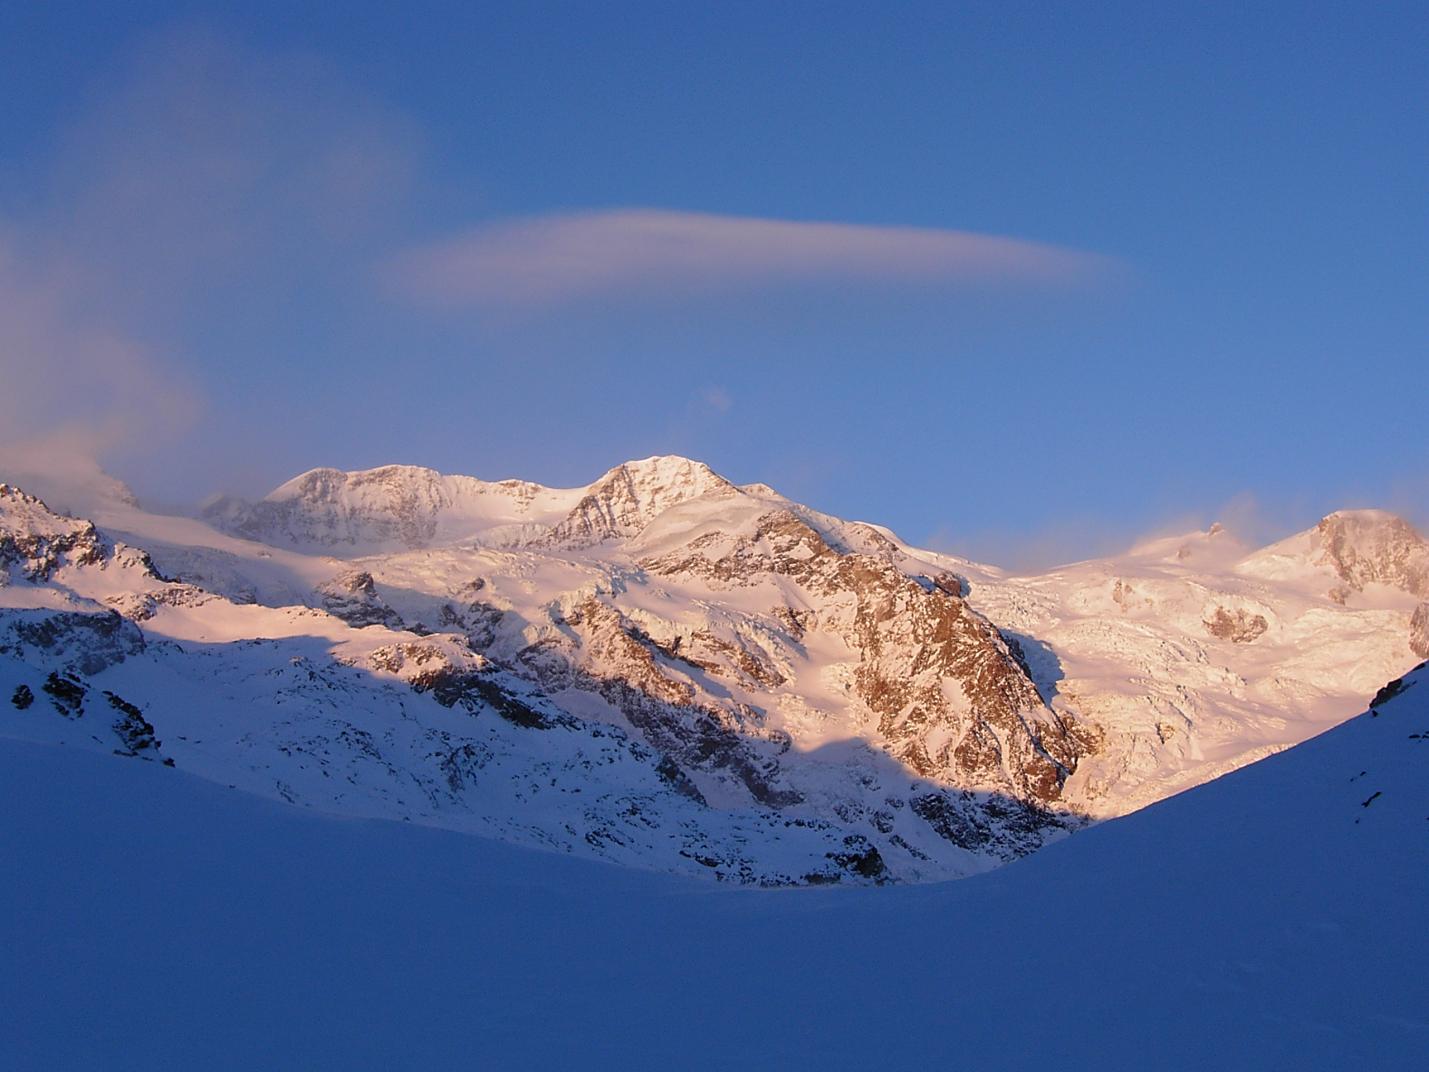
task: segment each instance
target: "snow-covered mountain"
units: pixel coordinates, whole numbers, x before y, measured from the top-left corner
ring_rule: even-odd
[[[121,494],[94,505],[92,523],[63,517],[16,489],[0,486],[0,692],[19,709],[3,733],[159,757],[220,783],[342,814],[398,818],[642,866],[758,884],[914,881],[968,875],[1020,856],[1096,818],[1125,813],[1309,737],[1355,713],[1379,685],[1412,665],[1429,629],[1424,587],[1425,541],[1398,517],[1364,512],[1332,515],[1311,532],[1255,552],[1215,529],[1028,578],[907,546],[885,529],[819,514],[761,485],[737,486],[687,458],[654,458],[620,465],[583,489],[550,489],[522,481],[489,482],[400,465],[357,473],[314,469],[253,504],[219,499],[199,521],[146,514]]]
[[[661,512],[690,498],[736,489],[703,464],[675,456],[620,465],[586,488],[554,489],[519,480],[488,482],[465,476],[446,476],[427,468],[395,465],[356,473],[317,468],[292,479],[255,504],[222,496],[206,504],[203,516],[216,526],[235,535],[278,546],[351,555],[385,553],[472,542],[490,546],[554,545],[579,547],[614,537],[635,535]]]

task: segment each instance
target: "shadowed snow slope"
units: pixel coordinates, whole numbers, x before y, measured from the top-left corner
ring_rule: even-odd
[[[333,818],[263,800],[153,763],[121,761],[69,747],[0,740],[0,844],[11,878],[0,886],[6,1066],[17,1069],[525,1067],[715,1068],[1420,1069],[1429,1046],[1429,937],[1422,915],[1429,893],[1429,672],[1421,666],[1367,714],[1307,743],[1123,819],[1109,822],[996,872],[954,883],[880,889],[730,890],[398,823]]]

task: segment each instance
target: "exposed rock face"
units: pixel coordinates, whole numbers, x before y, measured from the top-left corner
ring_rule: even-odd
[[[493,642],[504,611],[482,599],[479,594],[485,583],[480,577],[460,587],[456,594],[458,598],[443,604],[438,612],[437,624],[440,629],[457,631],[465,635],[474,651],[485,651]]]
[[[1411,618],[1411,627],[1409,645],[1412,652],[1422,659],[1429,659],[1429,602],[1419,603]]]
[[[401,617],[378,595],[372,575],[364,571],[351,571],[334,578],[317,589],[324,610],[357,628],[378,624],[392,629],[404,629],[404,624]]]
[[[1211,636],[1242,644],[1252,642],[1265,633],[1270,625],[1262,614],[1251,614],[1242,608],[1232,613],[1222,606],[1217,606],[1211,617],[1204,621],[1205,628]]]
[[[122,616],[136,623],[141,623],[150,619],[164,607],[200,607],[220,598],[194,585],[185,583],[171,582],[153,586],[143,591],[122,592],[105,597],[105,602]]]
[[[120,748],[115,750],[126,756],[152,758],[159,754],[162,742],[156,739],[153,725],[148,722],[140,708],[112,692],[106,691],[103,695],[117,716],[112,724],[113,731],[120,742]],[[167,764],[174,765],[170,759]]]
[[[727,772],[743,784],[756,802],[774,808],[800,803],[798,792],[780,787],[777,755],[790,747],[787,736],[765,732],[760,713],[745,705],[718,705],[700,701],[693,685],[664,674],[657,659],[658,648],[615,609],[590,598],[565,617],[565,623],[580,632],[584,642],[583,665],[562,682],[559,669],[553,675],[549,661],[540,676],[547,686],[572,685],[594,691],[622,713],[644,738],[678,767]],[[762,740],[773,745],[774,755],[760,755],[753,742]]]
[[[54,709],[65,718],[80,718],[84,713],[84,701],[88,691],[78,676],[72,673],[61,674],[53,671],[47,677],[42,689],[49,696]]]
[[[1380,583],[1423,597],[1429,597],[1429,543],[1404,519],[1378,511],[1346,511],[1329,515],[1318,524],[1315,531],[1319,546],[1319,561],[1333,568],[1346,585],[1355,591],[1362,591],[1369,583]]]
[[[839,573],[858,596],[853,619],[854,638],[863,656],[856,678],[861,697],[880,718],[879,729],[896,755],[915,771],[948,784],[993,789],[1019,800],[1050,804],[1059,799],[1062,785],[1082,756],[1096,747],[1095,731],[1066,722],[1046,708],[1026,672],[995,629],[946,586],[926,591],[882,563],[867,560],[842,567]],[[949,697],[949,685],[955,685],[963,703]]]
[[[911,810],[931,826],[937,834],[954,845],[973,853],[988,854],[1006,862],[1034,851],[1044,845],[1048,832],[1068,825],[1067,818],[1037,807],[1034,803],[991,795],[981,795],[966,791],[942,791],[925,793],[911,800]]]
[[[146,645],[141,631],[115,611],[79,612],[42,612],[22,611],[0,617],[0,654],[20,658],[40,655],[46,660],[86,675],[93,674],[142,652]]]
[[[78,565],[97,564],[104,556],[103,543],[91,522],[59,516],[50,511],[41,500],[5,483],[0,483],[0,569],[0,584],[6,583],[5,573],[13,573],[31,582],[45,582],[62,563],[69,560]]]
[[[113,750],[118,755],[162,760],[166,765],[173,766],[173,760],[164,758],[160,752],[162,742],[156,739],[153,725],[145,718],[142,710],[107,689],[102,695],[115,715],[110,727],[118,744]],[[84,674],[72,671],[51,671],[40,687],[54,712],[68,720],[80,720],[86,715],[86,701],[91,698],[92,688],[88,685]],[[19,711],[30,710],[36,697],[28,685],[20,685],[14,692],[12,702]]]
[[[836,552],[820,534],[789,510],[773,510],[758,519],[749,535],[731,540],[722,532],[700,537],[681,550],[643,563],[650,572],[670,576],[688,575],[728,586],[753,585],[769,574],[790,579],[825,605],[815,628],[837,636],[861,655],[853,680],[855,694],[873,715],[889,752],[918,774],[948,784],[993,791],[1040,806],[1053,803],[1082,756],[1096,749],[1099,734],[1094,727],[1072,723],[1047,709],[1026,671],[995,628],[966,604],[959,579],[949,575],[925,588],[879,556]]]

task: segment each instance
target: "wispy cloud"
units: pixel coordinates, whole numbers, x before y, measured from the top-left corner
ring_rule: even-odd
[[[925,540],[930,548],[1018,572],[1037,572],[1081,561],[1125,554],[1155,541],[1207,531],[1214,523],[1226,530],[1220,545],[1243,552],[1261,547],[1314,525],[1326,512],[1356,503],[1314,502],[1305,497],[1281,496],[1270,502],[1246,490],[1214,506],[1164,511],[1160,516],[1137,524],[1104,515],[1068,514],[1048,522],[1020,528],[1007,525],[968,530],[944,526]]]
[[[328,268],[399,212],[414,172],[420,139],[411,123],[313,56],[255,53],[202,28],[182,28],[143,37],[98,78],[90,106],[63,130],[55,145],[46,201],[35,216],[23,222],[48,252],[83,264],[110,296],[125,304],[161,305],[166,315],[181,297],[245,279],[245,274]]]
[[[441,305],[500,303],[544,304],[614,293],[701,293],[788,282],[848,280],[934,284],[997,282],[1061,285],[1083,283],[1106,272],[1113,262],[1094,254],[1011,238],[951,230],[771,219],[648,209],[620,209],[536,217],[495,223],[399,254],[384,267],[385,281],[394,292],[417,301]]]
[[[732,395],[723,386],[713,385],[703,389],[700,393],[700,398],[708,408],[720,414],[725,414],[730,411],[734,403]]]
[[[932,549],[1015,572],[1036,572],[1078,561],[1123,553],[1140,541],[1163,533],[1163,526],[1157,525],[1154,531],[1140,531],[1126,525],[1119,525],[1108,519],[1078,515],[1020,528],[1007,525],[984,526],[970,530],[945,526],[922,541]],[[1189,532],[1199,526],[1188,520],[1178,531]]]
[[[40,258],[28,258],[0,238],[0,426],[0,448],[23,441],[67,439],[77,450],[100,452],[145,436],[161,447],[170,433],[187,429],[197,415],[197,401],[187,378],[164,363],[154,350],[106,318],[93,316],[90,291],[69,273]]]
[[[258,317],[307,279],[324,279],[361,256],[377,221],[403,200],[419,140],[410,124],[311,56],[253,54],[218,35],[187,28],[142,36],[97,75],[88,98],[32,165],[42,193],[25,204],[25,215],[0,220],[0,476],[49,470],[70,477],[127,458],[150,477],[189,464],[190,451],[176,451],[205,413],[203,369],[191,354],[185,322],[223,293]]]

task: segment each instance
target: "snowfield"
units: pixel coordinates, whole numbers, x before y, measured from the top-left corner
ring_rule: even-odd
[[[344,819],[271,802],[174,769],[66,745],[0,741],[1,848],[13,879],[0,885],[5,1066],[19,1070],[205,1068],[947,1068],[1420,1070],[1429,1047],[1429,931],[1429,667],[1420,666],[1370,712],[1314,740],[1122,819],[1109,821],[995,872],[952,883],[878,889],[730,890],[402,823]]]

